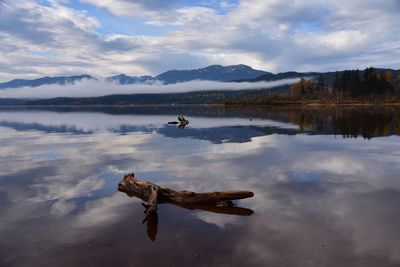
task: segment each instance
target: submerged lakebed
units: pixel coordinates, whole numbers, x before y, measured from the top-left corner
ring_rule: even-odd
[[[376,108],[286,109],[181,107],[65,108],[52,109],[0,108],[0,266],[282,266],[399,266],[400,262],[400,109],[385,107]],[[254,197],[234,202],[239,206],[252,211],[244,216],[222,214],[199,209],[190,210],[168,204],[161,204],[158,209],[158,226],[155,241],[150,240],[146,227],[142,222],[145,216],[141,200],[118,191],[118,184],[122,177],[131,172],[142,179],[171,188],[199,192],[237,190],[248,190],[254,193]],[[180,130],[176,125],[167,125],[168,121],[175,120],[178,115],[184,115],[191,123]]]

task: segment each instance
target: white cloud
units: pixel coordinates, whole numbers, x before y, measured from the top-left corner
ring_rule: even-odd
[[[397,0],[388,0],[384,2],[376,0],[337,1],[295,0],[275,1],[242,0],[235,4],[225,1],[203,1],[196,5],[184,6],[181,1],[82,0],[82,2],[105,10],[117,18],[130,17],[137,21],[132,23],[132,28],[148,25],[157,25],[161,30],[170,25],[179,25],[176,29],[159,33],[149,30],[148,34],[139,34],[101,33],[102,24],[101,17],[96,17],[87,12],[76,10],[61,1],[49,1],[47,5],[25,0],[13,1],[5,0],[0,7],[0,81],[20,77],[34,77],[47,75],[87,73],[103,76],[118,73],[126,73],[131,75],[148,74],[156,74],[172,68],[189,68],[202,67],[209,64],[246,64],[269,71],[301,70],[332,70],[356,67],[361,68],[372,65],[399,68],[400,62],[400,41],[399,18],[400,4]],[[49,57],[32,54],[32,51],[52,51],[53,56]]]
[[[89,202],[86,205],[85,211],[77,217],[74,223],[74,227],[78,227],[85,228],[96,226],[104,224],[109,224],[119,220],[123,215],[121,215],[121,206],[130,202],[139,202],[138,200],[134,199],[131,201],[124,195],[118,192],[108,197],[105,197],[95,201]]]
[[[76,207],[76,203],[72,201],[68,201],[68,202],[64,200],[59,200],[61,201],[58,201],[51,206],[50,213],[59,216],[64,216],[72,212]]]
[[[91,4],[101,8],[105,9],[114,15],[119,16],[130,16],[146,18],[154,18],[159,17],[160,19],[169,15],[173,12],[172,6],[174,6],[174,3],[179,2],[176,0],[172,0],[167,1],[161,0],[141,0],[137,1],[123,0],[81,0],[81,2]]]
[[[212,224],[217,226],[221,228],[225,228],[227,225],[238,224],[240,223],[240,219],[242,219],[238,216],[227,216],[226,214],[222,214],[207,212],[201,211],[196,213],[195,212],[194,216],[203,221],[209,224]]]
[[[40,197],[34,198],[31,200],[38,201],[43,201],[61,199],[66,200],[89,195],[94,191],[101,189],[104,185],[104,181],[95,177],[88,177],[80,180],[73,184],[71,184],[69,180],[67,183],[63,183],[61,179],[55,182],[48,183],[42,184],[35,186],[35,189],[46,193],[40,195]]]

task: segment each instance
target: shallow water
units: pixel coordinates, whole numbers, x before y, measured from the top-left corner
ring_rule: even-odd
[[[186,107],[182,108],[149,107],[145,108],[31,109],[0,109],[0,266],[361,266],[400,266],[400,111],[395,109],[361,109],[287,110],[203,108]],[[157,236],[154,242],[149,239],[140,200],[117,191],[117,185],[122,176],[131,172],[142,179],[177,189],[197,191],[248,190],[255,192],[255,197],[235,202],[240,206],[255,211],[252,216],[239,216],[213,213],[200,210],[189,210],[166,204],[159,206]],[[165,124],[184,113],[191,123],[183,129]]]

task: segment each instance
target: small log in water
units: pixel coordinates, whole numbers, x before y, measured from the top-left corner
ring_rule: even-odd
[[[179,116],[178,119],[178,121],[169,121],[168,124],[172,124],[175,125],[179,124],[178,128],[181,129],[185,128],[189,123],[189,121],[185,118],[183,116]]]
[[[128,195],[140,198],[150,206],[155,206],[159,203],[169,203],[179,205],[211,205],[219,206],[229,205],[226,201],[249,198],[254,196],[254,193],[249,191],[234,191],[214,192],[198,193],[184,190],[182,191],[175,190],[135,178],[133,173],[124,176],[118,185],[118,191],[124,192]]]
[[[157,210],[158,204],[169,203],[190,210],[198,209],[210,212],[242,216],[249,216],[253,214],[253,210],[235,206],[232,201],[233,200],[248,198],[254,196],[254,193],[249,191],[236,191],[214,192],[199,193],[188,191],[181,191],[172,189],[135,178],[133,173],[124,176],[118,185],[118,190],[125,193],[131,197],[137,197],[144,201],[143,205],[145,209],[146,218],[142,221],[147,224],[147,233],[150,240],[154,241],[156,238],[158,221]]]

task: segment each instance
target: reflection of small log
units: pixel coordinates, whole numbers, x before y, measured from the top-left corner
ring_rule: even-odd
[[[178,127],[178,129],[183,129],[189,124],[187,123],[180,123]]]
[[[158,225],[158,216],[156,211],[152,212],[149,212],[146,216],[142,223],[147,225],[147,234],[149,238],[151,241],[155,241],[157,233]]]
[[[180,205],[174,204],[176,205],[183,208],[191,210],[197,210],[195,209],[216,213],[231,215],[246,216],[251,216],[254,212],[253,210],[236,206],[230,201],[227,201],[228,205]]]

